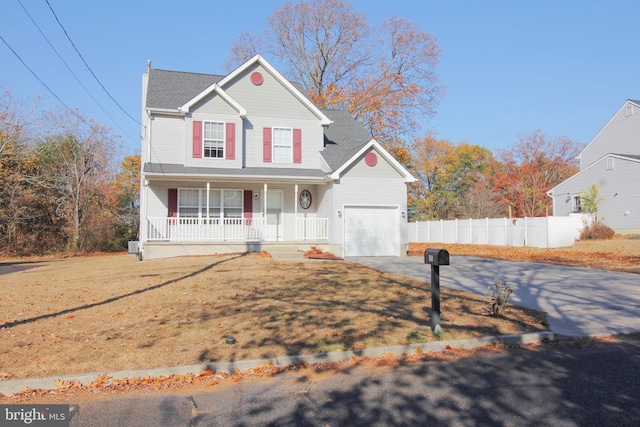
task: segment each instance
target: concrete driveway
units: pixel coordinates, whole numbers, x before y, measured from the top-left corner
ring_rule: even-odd
[[[516,290],[509,300],[514,304],[535,309],[547,313],[551,331],[559,335],[572,336],[594,336],[636,332],[640,332],[640,275],[528,262],[521,262],[462,256],[451,256],[450,265],[440,267],[440,285],[486,295],[488,285],[492,286],[495,278],[503,279]],[[347,259],[376,269],[430,281],[430,265],[425,265],[423,257],[356,257]]]

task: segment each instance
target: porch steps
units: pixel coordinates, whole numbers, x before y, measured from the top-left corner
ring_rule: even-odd
[[[297,245],[273,245],[264,249],[272,256],[272,258],[278,261],[300,261],[304,260],[303,253],[298,250],[299,249]]]

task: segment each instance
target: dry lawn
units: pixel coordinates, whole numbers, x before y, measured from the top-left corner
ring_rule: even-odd
[[[172,366],[232,360],[265,358],[287,354],[303,354],[430,341],[438,339],[431,334],[429,314],[430,296],[428,283],[380,272],[354,263],[330,260],[295,262],[277,262],[265,254],[242,254],[230,256],[196,257],[140,262],[133,256],[121,255],[48,259],[4,260],[0,264],[0,376],[6,379]],[[443,288],[442,315],[443,339],[458,339],[499,334],[516,334],[546,329],[544,314],[510,306],[501,318],[488,315],[486,298]],[[229,335],[238,341],[232,345],[226,344]]]

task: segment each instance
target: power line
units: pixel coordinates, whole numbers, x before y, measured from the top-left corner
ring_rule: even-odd
[[[52,96],[66,108],[75,115],[78,114],[72,109],[54,92],[47,85],[26,63],[8,43],[0,34],[0,39],[10,50],[16,57],[27,69],[45,88]]]
[[[32,17],[24,6],[20,0],[18,2],[26,14],[48,44],[75,79],[81,86],[85,91],[98,106],[111,120],[121,131],[134,141],[136,140],[113,118],[98,101],[91,93],[87,88],[80,80],[50,41]]]
[[[49,2],[49,0],[45,0],[48,6],[55,18],[61,28],[69,41],[87,68],[104,91],[119,108],[125,114],[131,119],[138,124],[142,126],[142,124],[128,113],[115,99],[109,92],[101,82],[86,61],[80,52],[77,48],[64,27],[58,18],[55,12]]]

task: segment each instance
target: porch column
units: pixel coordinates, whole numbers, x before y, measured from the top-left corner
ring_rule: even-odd
[[[295,184],[294,189],[295,193],[294,198],[294,228],[295,232],[294,236],[297,241],[299,237],[298,234],[298,222],[297,224],[298,215],[297,217],[298,211],[297,207],[298,205],[298,184]]]
[[[266,181],[263,185],[263,190],[264,194],[263,201],[263,213],[264,223],[266,227],[267,211],[267,193],[268,187]]]
[[[210,215],[209,216],[210,197],[210,183],[208,180],[206,183],[206,218],[208,219]]]

